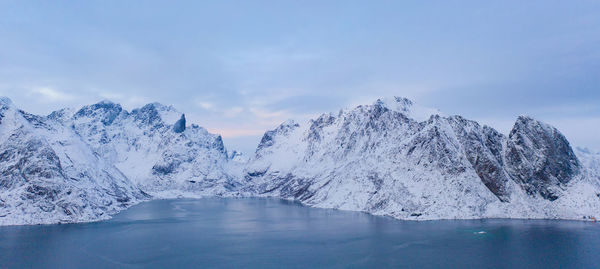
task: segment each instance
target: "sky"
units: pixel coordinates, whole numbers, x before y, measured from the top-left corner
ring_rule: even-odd
[[[222,135],[227,148],[252,153],[263,133],[288,119],[302,121],[321,114],[360,104],[370,104],[379,97],[394,96],[406,97],[421,105],[438,108],[447,115],[461,115],[508,133],[518,115],[528,115],[558,127],[574,145],[600,151],[600,1],[274,1],[0,1],[0,95],[10,97],[18,107],[31,113],[44,114],[65,107],[78,107],[104,100],[120,103],[128,110],[153,102],[169,104],[186,114],[187,120]]]

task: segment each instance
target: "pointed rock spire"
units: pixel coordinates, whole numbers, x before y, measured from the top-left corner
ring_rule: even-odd
[[[185,114],[182,114],[180,119],[174,124],[173,129],[175,133],[182,133],[186,128],[186,123]]]

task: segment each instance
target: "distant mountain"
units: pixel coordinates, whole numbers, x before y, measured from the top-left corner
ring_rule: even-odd
[[[361,211],[412,220],[488,218],[545,218],[580,219],[600,215],[600,154],[581,149],[573,150],[565,137],[553,127],[528,117],[519,117],[508,135],[459,116],[446,116],[436,110],[418,106],[408,99],[395,97],[321,116],[302,124],[288,121],[265,133],[253,157],[234,152],[228,153],[221,138],[194,124],[188,124],[184,115],[170,106],[152,103],[128,112],[118,104],[107,101],[85,106],[78,110],[62,109],[45,116],[33,115],[17,109],[7,97],[0,100],[0,225],[95,221],[104,219],[138,202],[158,198],[221,196],[265,196],[297,200],[309,206]]]
[[[598,174],[598,161],[589,161],[597,157],[581,152],[578,158],[563,135],[553,127],[528,117],[519,117],[508,137],[491,128],[459,116],[443,116],[438,111],[417,106],[407,99],[395,97],[376,101],[372,104],[323,115],[304,124],[288,121],[263,136],[255,155],[244,170],[246,190],[260,195],[295,199],[312,206],[362,211],[412,220],[470,218],[552,218],[581,219],[585,216],[598,216],[600,212],[600,178]]]

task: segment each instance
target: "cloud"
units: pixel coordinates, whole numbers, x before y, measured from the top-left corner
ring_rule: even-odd
[[[278,46],[265,47],[249,50],[240,50],[229,55],[224,56],[222,60],[228,66],[232,67],[251,66],[255,68],[266,69],[275,69],[287,66],[291,64],[299,64],[322,60],[324,54],[313,51],[306,51],[287,45]]]
[[[234,118],[240,115],[245,109],[242,107],[237,106],[239,107],[234,107],[226,110],[223,112],[223,116],[227,118]]]
[[[105,98],[109,100],[120,100],[124,99],[124,95],[119,93],[105,92],[100,92],[99,95],[100,97]]]
[[[261,125],[271,126],[272,125],[277,125],[286,120],[293,117],[292,115],[285,111],[281,110],[277,111],[272,111],[261,108],[253,107],[248,109],[255,118],[257,123]]]
[[[41,98],[40,101],[45,102],[62,102],[71,101],[75,99],[75,96],[65,93],[50,87],[37,87],[30,89],[30,93],[36,95],[37,95]]]
[[[209,102],[197,101],[194,103],[199,107],[205,110],[209,111],[213,111],[215,109],[215,105]]]

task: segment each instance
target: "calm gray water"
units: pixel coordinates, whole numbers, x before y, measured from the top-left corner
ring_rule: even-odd
[[[166,200],[143,203],[123,212],[110,221],[82,224],[0,227],[0,260],[2,268],[38,267],[53,268],[211,268],[215,267],[238,268],[352,267],[453,268],[600,268],[600,224],[571,221],[494,220],[410,222],[353,212],[308,208],[292,202],[272,199],[216,199]]]

